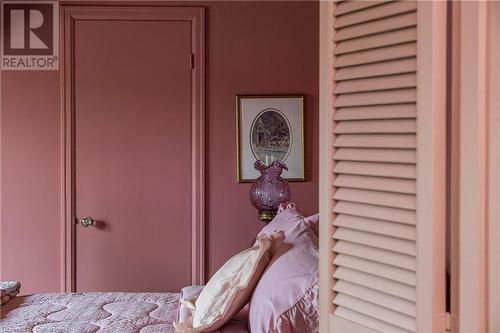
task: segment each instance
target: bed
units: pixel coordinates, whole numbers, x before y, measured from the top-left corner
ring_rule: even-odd
[[[13,297],[1,306],[0,332],[114,333],[175,333],[174,322],[178,332],[190,332],[205,329],[210,330],[221,327],[214,333],[247,333],[251,330],[255,333],[271,332],[278,333],[308,333],[317,332],[319,322],[318,235],[319,215],[304,217],[290,202],[283,210],[279,210],[273,221],[264,227],[257,237],[256,244],[231,258],[219,269],[205,286],[186,286],[178,293],[154,292],[139,293],[121,292],[47,293]],[[205,317],[214,320],[194,326],[193,322]]]
[[[166,333],[175,332],[172,324],[178,315],[180,293],[134,293],[112,292],[92,292],[90,293],[45,293],[16,297],[1,307],[1,322],[0,327],[2,332],[29,332],[88,333],[130,333],[134,332],[147,333]],[[220,329],[217,333],[248,333],[245,309],[232,320]]]

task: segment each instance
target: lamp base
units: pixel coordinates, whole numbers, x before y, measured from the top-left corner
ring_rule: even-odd
[[[258,218],[263,222],[267,224],[267,223],[271,222],[274,217],[276,216],[277,212],[276,210],[266,210],[262,211],[259,211],[258,214]]]

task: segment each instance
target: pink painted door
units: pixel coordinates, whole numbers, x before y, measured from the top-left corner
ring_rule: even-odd
[[[191,232],[190,227],[191,189],[191,34],[189,22],[179,21],[115,20],[77,20],[74,29],[74,75],[75,205],[77,219],[89,215],[97,222],[92,226],[76,225],[76,291],[177,291],[191,282]]]

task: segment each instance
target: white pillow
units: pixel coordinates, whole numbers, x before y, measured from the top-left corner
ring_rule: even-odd
[[[231,319],[235,315],[247,304],[255,287],[268,264],[270,260],[270,255],[269,250],[273,242],[283,242],[283,234],[280,232],[270,236],[264,235],[259,236],[255,246],[241,252],[230,259],[217,271],[204,288],[194,304],[186,300],[182,301],[192,310],[193,314],[188,320],[183,323],[174,323],[176,332],[190,333],[203,332],[208,332],[216,330]]]
[[[182,288],[181,292],[180,303],[181,303],[178,309],[177,318],[177,323],[181,323],[185,322],[188,318],[192,316],[192,312],[188,304],[184,301],[189,301],[190,303],[195,302],[198,297],[202,291],[204,286],[197,285],[193,285]]]

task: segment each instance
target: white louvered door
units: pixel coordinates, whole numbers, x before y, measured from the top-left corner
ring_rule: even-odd
[[[395,332],[435,332],[444,330],[444,296],[445,154],[445,118],[446,4],[405,1],[339,1],[332,5],[333,42],[332,49],[333,68],[331,110],[321,110],[331,112],[331,143],[328,149],[331,156],[331,182],[330,232],[331,295],[330,322],[328,327],[330,332],[364,331]]]

